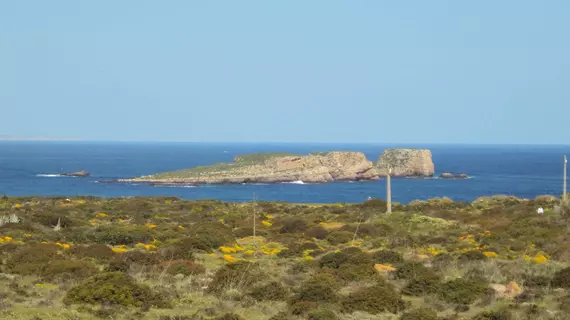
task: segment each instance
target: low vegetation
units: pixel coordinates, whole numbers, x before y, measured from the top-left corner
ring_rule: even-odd
[[[360,204],[231,203],[207,200],[187,201],[171,197],[104,199],[89,197],[62,198],[4,197],[0,200],[0,318],[5,319],[140,319],[175,320],[250,319],[254,320],[309,319],[431,320],[488,319],[567,319],[570,307],[570,231],[566,206],[550,196],[529,200],[497,195],[469,203],[454,202],[447,198],[393,205],[393,214],[385,215],[385,201],[376,199]],[[546,210],[543,216],[535,212],[539,206]],[[261,160],[254,158],[238,160],[244,163]],[[253,238],[254,212],[256,234]]]

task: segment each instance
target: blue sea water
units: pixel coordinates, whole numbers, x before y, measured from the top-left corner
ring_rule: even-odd
[[[384,149],[395,147],[422,147],[431,149],[437,173],[448,172],[468,174],[473,178],[466,180],[418,179],[394,178],[392,184],[393,201],[405,203],[413,200],[447,196],[455,200],[471,201],[480,196],[504,194],[527,198],[545,194],[559,195],[562,191],[562,154],[570,154],[570,146],[529,146],[421,145],[333,144],[279,144],[159,143],[59,142],[40,142],[0,141],[0,195],[19,196],[37,195],[42,196],[64,196],[87,195],[105,197],[144,196],[174,196],[186,199],[215,199],[229,201],[250,201],[254,192],[259,200],[307,203],[363,202],[367,197],[384,198],[386,191],[384,180],[373,182],[343,182],[323,184],[207,185],[196,187],[157,187],[133,184],[105,184],[97,181],[132,177],[214,163],[231,161],[235,155],[259,152],[288,152],[302,154],[318,151],[342,150],[363,152],[374,162]],[[53,174],[86,170],[93,174],[88,178],[57,177]]]

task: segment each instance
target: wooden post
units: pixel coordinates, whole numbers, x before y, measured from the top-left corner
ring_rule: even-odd
[[[391,167],[388,171],[388,175],[386,177],[387,181],[386,179],[387,195],[386,194],[387,201],[387,214],[389,214],[392,212],[391,203],[391,174],[392,170]]]
[[[566,190],[566,174],[567,176],[566,168],[568,165],[568,159],[566,159],[566,154],[564,157],[564,184],[562,188],[562,201],[566,201],[567,196],[566,195],[567,191]]]

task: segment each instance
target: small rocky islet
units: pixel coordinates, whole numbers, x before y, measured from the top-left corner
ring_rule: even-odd
[[[434,177],[435,169],[431,151],[426,149],[407,149],[398,148],[385,150],[375,162],[368,160],[363,152],[351,152],[337,151],[313,153],[306,155],[298,155],[282,153],[261,153],[236,156],[233,162],[227,163],[219,163],[208,166],[203,166],[127,179],[122,179],[117,182],[136,183],[148,183],[152,185],[174,186],[181,185],[220,184],[269,183],[291,183],[295,182],[312,183],[324,183],[338,181],[374,181],[389,174],[394,177],[412,177],[419,178]]]

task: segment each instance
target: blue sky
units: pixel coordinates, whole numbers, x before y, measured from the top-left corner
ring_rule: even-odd
[[[334,1],[136,1],[30,1],[0,1],[0,134],[112,140],[325,142],[498,143],[569,143],[570,107],[570,0],[533,1],[515,0],[459,1]]]

